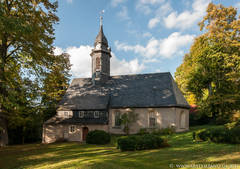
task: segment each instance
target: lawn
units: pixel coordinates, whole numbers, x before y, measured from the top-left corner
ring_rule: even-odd
[[[148,169],[160,168],[163,169],[173,167],[171,168],[176,168],[175,164],[237,164],[240,169],[240,145],[218,144],[207,142],[192,142],[192,131],[200,129],[204,127],[212,127],[210,126],[193,127],[189,132],[174,134],[168,137],[169,143],[171,147],[153,150],[148,150],[132,152],[120,152],[113,143],[108,145],[102,146],[90,145],[75,143],[58,143],[46,145],[38,144],[34,144],[11,146],[0,149],[0,168],[47,168],[45,169],[54,168],[77,168],[90,169],[94,168],[101,169],[141,168]]]

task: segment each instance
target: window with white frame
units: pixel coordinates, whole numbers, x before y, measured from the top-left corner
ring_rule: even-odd
[[[83,118],[84,116],[84,111],[79,111],[78,114],[79,118]]]
[[[121,118],[120,120],[121,116],[120,118],[120,112],[115,112],[114,120],[115,124],[114,122],[115,126],[116,127],[120,127],[121,125]]]
[[[149,127],[152,127],[150,128],[155,127],[156,127],[156,119],[154,113],[155,112],[149,112]]]
[[[94,118],[99,118],[99,111],[95,111],[94,114]]]
[[[69,117],[69,113],[68,112],[64,112],[64,117]]]
[[[70,134],[71,133],[74,133],[76,130],[76,126],[75,125],[71,125],[69,129]]]

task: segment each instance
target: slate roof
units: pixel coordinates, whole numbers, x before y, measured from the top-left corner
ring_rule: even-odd
[[[97,43],[101,43],[107,46],[108,46],[108,42],[106,37],[105,36],[103,32],[103,28],[101,24],[99,32],[95,40],[94,46],[95,44],[95,47]]]
[[[131,75],[127,75],[111,76],[107,82],[103,84],[97,84],[93,85],[91,78],[77,78],[73,80],[67,91],[65,95],[59,104],[59,109],[76,110],[106,110],[109,108],[133,108],[156,107],[175,107],[190,108],[189,105],[179,89],[178,88],[174,80],[169,72],[164,73],[142,74]]]
[[[64,118],[56,116],[55,116],[51,118],[44,123],[47,124],[83,124],[81,125],[90,124],[108,124],[108,119],[106,118],[101,119],[97,118],[74,118],[76,117],[68,118]]]

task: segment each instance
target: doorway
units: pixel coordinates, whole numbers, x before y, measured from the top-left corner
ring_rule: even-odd
[[[86,141],[86,139],[89,129],[88,131],[88,127],[83,127],[82,130],[82,140],[85,141]]]

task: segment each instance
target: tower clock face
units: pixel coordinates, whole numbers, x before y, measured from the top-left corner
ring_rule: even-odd
[[[97,44],[96,47],[96,49],[100,49],[101,48],[101,44]]]

